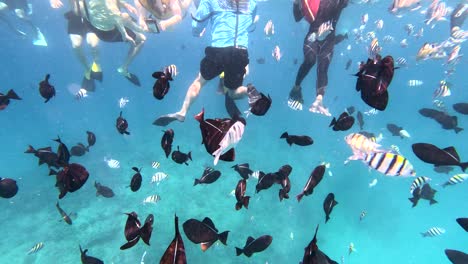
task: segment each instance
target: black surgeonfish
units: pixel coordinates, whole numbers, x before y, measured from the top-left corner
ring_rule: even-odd
[[[335,117],[334,117],[329,126],[329,127],[333,127],[332,129],[335,131],[345,131],[349,129],[353,126],[355,120],[354,117],[350,116],[347,112],[343,112],[339,117],[337,120]]]
[[[249,109],[250,113],[251,113],[257,116],[262,116],[266,114],[271,106],[272,100],[270,96],[271,95],[266,96],[262,93],[258,92],[252,84],[248,84],[247,87],[248,98],[250,108]]]
[[[360,130],[363,130],[364,124],[365,124],[363,115],[361,111],[358,111],[357,114],[357,118],[358,124],[360,128]]]
[[[72,156],[82,156],[89,150],[85,145],[81,143],[77,143],[77,145],[73,146],[70,150],[71,157]]]
[[[41,96],[45,99],[46,99],[45,102],[46,104],[51,98],[55,96],[55,88],[49,83],[50,75],[51,74],[47,74],[45,77],[45,79],[39,83],[39,91]]]
[[[325,172],[325,165],[319,165],[314,169],[309,178],[301,193],[296,196],[296,197],[299,203],[301,199],[302,199],[304,195],[307,196],[313,193],[314,188],[319,184],[322,179]]]
[[[359,77],[356,84],[356,91],[360,91],[362,100],[370,106],[378,110],[382,111],[386,109],[388,103],[389,97],[387,89],[391,82],[394,74],[394,61],[391,56],[387,56],[382,59],[379,55],[376,60],[368,59],[366,63],[361,63],[359,72],[355,75]]]
[[[166,250],[161,258],[160,263],[161,264],[185,264],[187,263],[186,258],[185,249],[183,241],[179,231],[178,221],[178,217],[176,215],[175,218],[175,234],[174,238],[171,243]]]
[[[56,205],[56,207],[60,214],[62,218],[67,224],[72,225],[72,221],[69,215],[60,207],[59,202],[57,202]]]
[[[154,72],[152,75],[153,78],[157,79],[154,85],[153,86],[153,95],[156,99],[161,100],[163,99],[165,95],[169,92],[170,88],[170,83],[173,79],[171,74],[166,68],[165,72],[158,71],[160,72]]]
[[[286,132],[284,132],[281,136],[280,138],[284,138],[289,145],[295,144],[301,146],[307,146],[313,144],[313,140],[311,137],[303,135],[302,136],[294,135],[290,135]]]
[[[103,197],[108,198],[114,197],[115,194],[114,193],[112,189],[106,186],[102,185],[98,182],[96,182],[96,180],[94,185],[96,189],[96,196],[102,195]]]
[[[39,165],[46,164],[47,164],[49,168],[52,167],[59,168],[60,166],[58,162],[58,155],[54,152],[53,152],[51,147],[47,147],[36,149],[38,150],[34,149],[30,144],[25,152],[26,153],[31,153],[35,155],[39,160]]]
[[[122,117],[122,111],[121,111],[118,118],[116,120],[116,127],[119,133],[121,134],[125,134],[130,135],[130,132],[127,131],[128,125],[128,124],[127,120]]]
[[[17,193],[18,191],[18,187],[16,181],[10,178],[1,178],[0,176],[0,197],[5,198],[10,198],[14,197]]]
[[[221,176],[221,172],[218,170],[214,170],[214,169],[210,167],[206,167],[204,171],[202,177],[199,179],[195,179],[194,184],[194,186],[200,184],[210,184],[214,182]]]
[[[138,215],[134,212],[130,212],[132,213],[126,213],[128,217],[127,218],[124,230],[124,234],[127,241],[127,243],[121,246],[120,249],[123,250],[130,248],[137,244],[140,238],[140,230],[141,224],[138,218]]]
[[[94,146],[96,142],[96,137],[94,133],[90,131],[86,131],[87,135],[88,147],[87,147],[89,150],[89,147]]]
[[[10,99],[18,100],[22,100],[11,88],[7,93],[5,96],[3,93],[0,93],[0,111],[5,109],[9,104],[10,103]]]
[[[458,154],[455,148],[452,146],[442,149],[439,148],[434,145],[427,143],[417,143],[412,145],[413,151],[418,158],[427,163],[432,164],[435,166],[460,166],[464,172],[468,166],[468,162],[461,162]]]
[[[392,135],[393,136],[397,136],[401,137],[400,132],[400,131],[404,129],[403,128],[398,126],[395,124],[390,123],[388,124],[387,125],[387,129]]]
[[[141,186],[142,180],[141,169],[135,168],[137,167],[132,167],[132,171],[133,169],[136,173],[133,176],[131,180],[130,187],[133,192],[135,192],[139,190]]]
[[[68,165],[69,163],[70,156],[71,156],[67,146],[61,141],[60,137],[59,137],[56,139],[53,140],[59,143],[59,145],[57,151],[57,155],[58,159],[57,161],[59,166],[63,167]]]
[[[459,113],[464,115],[468,115],[468,103],[457,103],[452,106],[455,111]]]
[[[457,218],[456,220],[459,225],[467,232],[468,232],[468,218]]]
[[[249,167],[249,165],[248,163],[244,163],[242,164],[238,164],[231,167],[232,169],[233,167],[235,171],[237,171],[242,178],[247,180],[249,177],[253,172]]]
[[[256,185],[256,193],[260,192],[261,190],[265,190],[271,187],[275,183],[277,182],[277,177],[275,173],[269,173],[265,174],[264,172],[260,171],[258,181]]]
[[[412,207],[415,207],[421,198],[430,201],[430,206],[438,202],[434,199],[435,194],[437,191],[431,188],[429,184],[425,183],[422,187],[417,187],[413,192],[413,197],[408,199],[413,203]]]
[[[105,263],[101,260],[97,258],[90,256],[87,255],[87,253],[88,249],[82,250],[81,246],[79,246],[80,251],[81,255],[81,260],[82,264],[103,264]]]
[[[227,240],[229,231],[225,231],[221,233],[219,233],[211,219],[206,217],[201,221],[194,219],[190,219],[183,223],[183,229],[186,235],[189,240],[196,244],[200,244],[202,251],[206,251],[209,248],[218,240],[225,245]]]
[[[172,129],[168,129],[166,130],[165,130],[163,135],[161,139],[161,146],[164,151],[166,158],[168,158],[172,150],[172,145],[174,137],[174,132]]]
[[[173,161],[179,164],[183,164],[188,165],[187,161],[190,159],[191,160],[192,160],[191,153],[191,151],[187,152],[189,153],[184,153],[180,151],[179,146],[177,146],[177,150],[175,150],[172,152],[172,156],[171,156]]]
[[[454,264],[467,264],[468,262],[468,254],[464,253],[460,251],[450,249],[446,249],[445,252],[446,255],[449,260]]]
[[[240,210],[243,206],[244,207],[247,209],[249,204],[250,196],[245,196],[247,185],[246,179],[240,179],[236,186],[235,193],[235,197],[237,201],[235,207],[236,210]]]
[[[325,223],[327,223],[330,218],[330,215],[333,209],[338,203],[339,202],[335,201],[335,197],[333,193],[329,193],[325,199],[323,203],[323,208],[326,215],[326,218]]]
[[[204,144],[207,152],[215,157],[214,164],[215,166],[219,159],[225,161],[234,161],[235,157],[235,153],[234,146],[241,140],[246,123],[244,119],[240,117],[234,119],[228,118],[204,119],[204,108],[200,113],[195,116],[195,119],[200,123],[200,127],[202,138],[202,144]]]
[[[239,256],[239,255],[244,254],[248,257],[250,257],[255,253],[261,252],[265,250],[272,242],[272,236],[268,235],[264,235],[256,239],[250,236],[248,237],[245,245],[243,249],[236,247],[236,255]]]
[[[464,129],[459,127],[458,126],[458,118],[455,116],[451,116],[444,112],[428,108],[423,108],[418,111],[421,115],[422,115],[433,119],[441,125],[443,129],[448,130],[454,130],[457,134]]]
[[[279,191],[279,196],[280,202],[284,199],[289,199],[289,194],[291,187],[291,183],[289,177],[285,177],[287,178],[282,179],[280,183],[282,187]]]
[[[306,246],[304,250],[304,254],[302,262],[299,263],[302,264],[338,264],[338,262],[332,260],[324,253],[320,250],[317,244],[317,238],[316,238],[319,226],[320,225],[317,225],[314,236],[310,243]]]
[[[65,196],[67,192],[74,192],[81,188],[86,182],[89,176],[89,173],[84,166],[76,163],[72,163],[66,166],[56,174],[56,182],[55,186],[59,189],[60,194],[59,195],[59,199],[61,199]]]
[[[140,236],[144,243],[148,245],[150,245],[150,241],[153,229],[154,219],[154,218],[153,214],[149,214],[147,217],[143,226],[140,230]]]

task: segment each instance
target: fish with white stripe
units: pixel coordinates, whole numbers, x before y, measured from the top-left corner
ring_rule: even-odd
[[[147,204],[150,203],[154,204],[158,203],[161,199],[161,197],[157,194],[153,194],[155,195],[151,195],[147,197],[143,200],[143,204]]]
[[[360,159],[371,168],[372,168],[388,176],[411,177],[416,176],[416,173],[411,163],[404,157],[400,155],[390,152],[376,152],[358,156],[357,160]]]
[[[166,179],[167,179],[168,175],[166,173],[162,172],[158,172],[154,174],[151,179],[151,183],[157,183],[158,186],[159,184],[159,183]]]
[[[442,187],[446,187],[446,186],[458,184],[463,182],[468,178],[468,174],[455,174],[457,175],[452,176],[449,180],[442,185]]]
[[[28,251],[27,255],[28,254],[29,255],[30,254],[34,254],[36,253],[44,247],[44,243],[42,242],[40,242],[36,244]]]
[[[424,237],[434,237],[439,236],[445,233],[445,229],[437,227],[433,227],[431,228],[425,232],[423,232],[420,234]]]
[[[413,191],[417,188],[422,186],[423,184],[428,182],[431,181],[431,178],[423,176],[419,176],[421,177],[417,177],[412,183],[410,187],[410,194],[413,194]]]
[[[104,157],[104,162],[106,162],[109,168],[116,169],[120,168],[120,162],[117,160],[110,158]]]

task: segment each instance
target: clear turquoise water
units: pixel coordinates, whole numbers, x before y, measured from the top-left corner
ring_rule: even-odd
[[[440,42],[448,37],[448,22],[439,22],[433,31],[426,27],[423,39],[408,38],[410,46],[404,50],[397,44],[405,35],[403,24],[412,23],[418,28],[423,26],[423,15],[412,13],[400,19],[390,16],[386,10],[388,3],[372,5],[350,5],[343,13],[339,29],[349,30],[359,26],[361,14],[369,13],[368,29],[372,31],[374,21],[381,17],[386,22],[378,37],[389,34],[395,37],[394,44],[383,44],[383,54],[407,57],[409,67],[397,70],[390,88],[390,102],[386,111],[365,119],[365,130],[384,134],[383,147],[396,144],[417,170],[417,175],[431,177],[438,204],[431,206],[424,200],[414,209],[408,200],[412,179],[385,177],[357,161],[344,166],[343,161],[352,153],[342,138],[349,133],[359,131],[357,126],[346,132],[335,132],[327,127],[331,119],[310,113],[306,110],[313,100],[315,85],[315,68],[304,81],[305,111],[295,112],[288,109],[286,99],[295,77],[298,66],[293,64],[294,59],[302,60],[302,40],[308,26],[293,21],[290,0],[272,1],[259,3],[260,20],[255,32],[251,34],[251,74],[245,79],[273,97],[273,106],[265,117],[249,117],[244,137],[237,147],[237,163],[249,162],[252,169],[273,172],[286,163],[292,166],[290,199],[279,203],[277,186],[254,195],[256,181],[248,181],[247,195],[252,196],[249,210],[234,211],[235,198],[230,195],[240,177],[229,167],[236,163],[222,163],[216,167],[223,172],[221,178],[212,185],[194,187],[193,182],[213,160],[202,145],[198,124],[191,117],[205,107],[207,117],[225,117],[223,99],[215,93],[216,80],[207,85],[187,116],[186,122],[171,125],[175,132],[174,148],[179,145],[182,151],[192,150],[193,160],[187,167],[166,159],[160,146],[161,128],[150,124],[157,116],[176,111],[184,98],[186,89],[196,75],[207,39],[196,39],[191,36],[189,19],[173,31],[148,36],[148,42],[129,70],[139,76],[143,86],[137,89],[116,72],[127,51],[125,44],[100,43],[104,81],[87,99],[76,101],[66,88],[81,81],[82,70],[72,52],[62,14],[66,9],[53,10],[44,3],[36,4],[33,17],[48,40],[49,47],[36,47],[1,28],[0,76],[2,93],[12,88],[22,97],[23,101],[14,101],[0,114],[1,130],[0,176],[17,179],[20,190],[15,198],[0,201],[1,263],[80,263],[79,244],[107,263],[138,263],[143,252],[147,252],[146,263],[157,263],[174,235],[173,215],[178,214],[181,224],[188,219],[210,217],[220,231],[230,230],[227,246],[217,244],[204,253],[183,234],[188,263],[298,263],[302,258],[304,248],[312,238],[316,225],[320,224],[318,239],[319,247],[338,263],[343,255],[346,263],[449,263],[442,250],[449,248],[467,251],[468,237],[456,223],[454,218],[466,216],[468,193],[464,184],[442,189],[439,185],[461,170],[457,168],[449,175],[434,173],[431,165],[420,162],[411,150],[411,143],[429,142],[441,147],[455,145],[463,161],[468,160],[466,131],[456,134],[419,115],[417,109],[432,106],[432,93],[444,75],[442,61],[415,62],[415,53],[424,42]],[[94,131],[98,142],[84,157],[72,157],[72,161],[83,164],[90,172],[89,181],[78,191],[68,195],[59,202],[65,211],[78,213],[71,227],[61,221],[55,206],[58,195],[53,177],[49,177],[46,166],[37,167],[37,158],[23,153],[29,143],[35,147],[56,146],[51,140],[59,135],[69,147],[78,142],[86,142],[86,130]],[[353,67],[367,56],[365,46],[349,40],[337,46],[329,74],[330,78],[325,103],[336,116],[351,104],[361,111],[369,110],[354,90],[355,78],[343,68],[349,57],[353,60]],[[150,212],[156,216],[150,247],[141,242],[129,250],[118,250],[125,241],[123,233],[126,217],[123,213],[136,211],[142,222]],[[156,101],[152,96],[153,72],[173,62],[180,71],[164,101]],[[467,66],[465,56],[450,79],[453,84],[452,95],[444,100],[452,115],[452,103],[468,101],[466,78]],[[294,198],[302,189],[314,167],[324,161],[330,162],[333,176],[326,175],[314,192],[299,203]],[[258,237],[265,234],[273,235],[273,242],[267,250],[252,257],[236,257],[234,247],[243,247],[248,236]],[[123,112],[129,123],[130,137],[117,134],[114,125],[119,112],[118,101],[123,96],[131,100]],[[38,93],[38,83],[49,72],[58,95],[45,105]],[[311,136],[316,143],[308,147],[289,146],[279,137],[283,131]],[[144,183],[140,191],[132,193],[128,188],[133,166],[142,167]],[[333,192],[338,202],[327,225],[321,203],[329,192]],[[153,160],[161,163],[160,170],[171,176],[158,186],[148,183],[155,171],[150,165]],[[412,135],[410,139],[393,138],[385,128],[387,123],[398,123]],[[109,199],[95,196],[94,180],[114,189],[116,197]],[[423,238],[420,234],[431,227],[445,227],[446,234],[433,238]],[[268,19],[274,20],[276,33],[271,39],[264,38],[263,27]],[[143,205],[142,200],[150,194],[159,194],[162,199],[157,205]],[[285,55],[278,64],[271,57],[271,50],[278,44]],[[105,156],[120,160],[121,169],[109,169],[103,160]],[[37,242],[44,242],[44,248],[35,255],[25,254]],[[424,80],[422,87],[407,87],[406,82],[411,79]],[[466,127],[467,117],[458,114],[460,127]],[[357,251],[348,256],[348,246],[352,241]],[[373,188],[368,188],[368,183],[376,177],[379,183]],[[265,56],[267,63],[261,66],[254,61]],[[365,220],[358,221],[362,210],[368,211]],[[242,100],[240,107],[245,110],[248,104]],[[350,53],[345,49],[348,44],[353,45]]]

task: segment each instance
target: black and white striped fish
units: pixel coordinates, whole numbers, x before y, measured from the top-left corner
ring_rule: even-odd
[[[461,183],[467,179],[468,178],[468,174],[457,174],[453,176],[450,179],[442,185],[442,187],[445,187],[449,185],[453,185]]]
[[[441,235],[445,233],[445,229],[437,227],[433,227],[431,228],[425,232],[424,232],[420,234],[424,237],[435,237]]]
[[[417,80],[411,79],[413,80],[408,80],[407,85],[411,87],[414,87],[423,85],[425,83],[421,80]]]
[[[441,80],[439,84],[439,87],[434,91],[433,98],[446,97],[451,95],[450,86],[451,86],[450,83],[446,82],[445,80]]]
[[[155,204],[161,200],[161,197],[157,194],[153,194],[155,195],[151,195],[147,197],[143,200],[143,204],[147,204],[150,203]]]
[[[288,107],[292,109],[292,110],[299,111],[303,110],[303,104],[299,101],[291,99],[289,99],[288,102]]]
[[[396,63],[401,66],[406,66],[407,64],[407,60],[403,57],[399,57],[396,59]]]
[[[226,152],[230,150],[228,149],[234,148],[237,144],[242,138],[245,129],[245,125],[244,123],[240,121],[236,121],[229,129],[219,144],[219,148],[211,154],[215,157],[214,162],[214,166],[218,163],[220,156]]]
[[[75,98],[78,100],[82,99],[88,96],[87,91],[87,90],[82,88],[75,94]]]
[[[431,179],[431,178],[423,176],[419,176],[421,177],[417,177],[412,183],[410,189],[410,194],[413,194],[413,191],[417,188],[421,186],[425,183],[430,181]]]
[[[30,249],[27,254],[30,255],[28,254],[32,254],[36,253],[44,247],[44,243],[43,242],[39,242]]]
[[[404,157],[400,155],[390,152],[377,152],[373,153],[365,154],[363,161],[370,167],[388,176],[415,177],[416,173],[411,163]]]
[[[158,169],[160,167],[160,163],[156,161],[154,161],[151,163],[151,167],[154,169]]]

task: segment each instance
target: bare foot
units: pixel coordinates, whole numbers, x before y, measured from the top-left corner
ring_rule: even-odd
[[[310,112],[317,113],[327,116],[331,116],[331,114],[328,109],[323,104],[321,95],[318,95],[315,101],[309,109]]]

